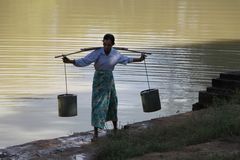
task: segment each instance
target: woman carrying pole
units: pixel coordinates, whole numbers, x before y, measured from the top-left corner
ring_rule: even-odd
[[[115,86],[112,72],[114,69],[115,65],[119,63],[124,64],[135,62],[142,62],[145,58],[145,54],[141,54],[140,58],[133,58],[125,56],[121,54],[115,49],[112,47],[115,43],[115,37],[111,34],[105,34],[103,38],[103,47],[96,50],[90,53],[83,58],[71,60],[65,56],[62,57],[64,63],[71,63],[78,67],[82,67],[90,65],[92,63],[94,63],[95,71],[93,80],[92,91],[92,112],[91,123],[94,128],[94,139],[98,138],[98,128],[103,129],[106,121],[112,121],[115,132],[117,129],[117,120],[118,122],[117,113],[117,103],[118,103]]]

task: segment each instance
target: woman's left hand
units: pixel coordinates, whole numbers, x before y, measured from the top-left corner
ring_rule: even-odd
[[[141,61],[145,60],[146,56],[146,54],[142,53],[140,58],[138,59]]]
[[[146,56],[146,54],[142,53],[140,58],[133,58],[133,62],[140,62],[144,60],[145,60]]]

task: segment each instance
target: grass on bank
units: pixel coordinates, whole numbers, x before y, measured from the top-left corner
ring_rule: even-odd
[[[220,154],[214,154],[208,155],[198,154],[193,157],[189,158],[183,158],[185,159],[180,158],[175,160],[239,160],[240,158],[240,153],[232,153],[234,154],[222,155],[224,154],[218,155]]]
[[[215,139],[228,136],[240,136],[240,94],[235,96],[231,102],[215,101],[214,105],[210,108],[198,114],[192,116],[188,119],[173,125],[165,126],[167,127],[156,126],[143,130],[140,132],[129,132],[126,130],[120,130],[116,135],[101,139],[96,143],[97,151],[96,159],[101,160],[121,160],[141,155],[152,152],[160,152],[169,151],[175,149],[179,149],[185,146],[197,144],[209,141]],[[239,153],[236,157],[240,158]],[[220,160],[222,158],[216,157]],[[214,159],[214,157],[209,159]]]

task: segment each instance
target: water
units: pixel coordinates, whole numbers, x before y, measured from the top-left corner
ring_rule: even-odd
[[[40,1],[20,0],[0,1],[0,84],[0,148],[35,140],[50,138],[66,135],[75,132],[91,130],[90,120],[91,110],[91,87],[94,70],[92,65],[84,68],[77,68],[67,64],[68,91],[78,96],[78,117],[64,118],[58,117],[57,108],[57,95],[65,93],[64,68],[61,59],[54,59],[55,55],[77,51],[81,48],[102,46],[102,38],[105,33],[113,33],[116,38],[116,46],[145,51],[154,53],[146,59],[151,88],[159,88],[162,107],[160,111],[152,113],[143,113],[141,105],[140,92],[148,88],[146,81],[146,76],[143,63],[128,64],[127,66],[117,65],[114,73],[119,102],[119,108],[118,113],[120,125],[190,111],[193,103],[197,102],[199,90],[203,90],[211,84],[211,79],[217,77],[219,73],[231,70],[239,70],[240,48],[239,44],[240,30],[240,0],[215,0],[209,1],[173,0],[169,1],[161,0],[118,0],[114,1],[108,0],[99,1],[95,0],[44,0]],[[139,54],[123,52],[125,54],[136,58]],[[88,53],[82,53],[69,58],[82,57]],[[110,124],[106,126],[111,129]]]

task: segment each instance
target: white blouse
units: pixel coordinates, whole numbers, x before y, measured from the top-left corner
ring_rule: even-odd
[[[83,67],[89,65],[94,62],[95,71],[96,70],[108,70],[113,71],[116,64],[121,63],[121,64],[125,64],[133,62],[133,58],[128,57],[123,55],[119,53],[116,49],[112,48],[110,53],[108,54],[110,55],[106,55],[104,51],[104,50],[103,46],[102,48],[96,50],[90,53],[83,58],[82,58],[75,60],[75,64],[74,65],[78,67]]]

